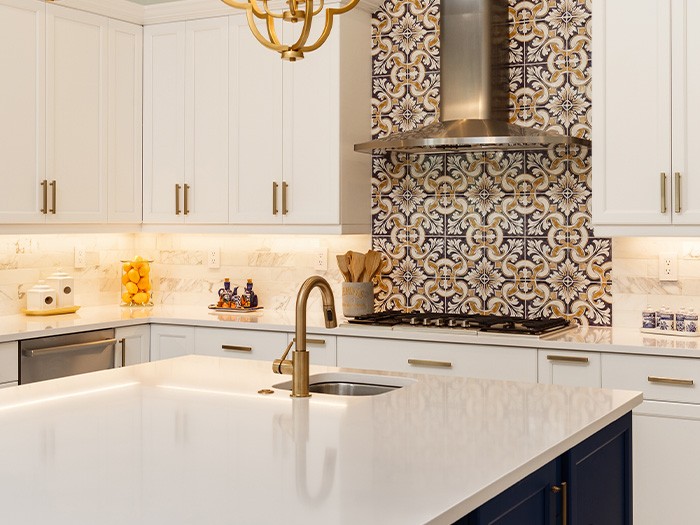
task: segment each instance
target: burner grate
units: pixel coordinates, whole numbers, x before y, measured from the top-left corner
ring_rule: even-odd
[[[393,326],[403,324],[414,326],[421,326],[470,329],[485,332],[512,334],[543,335],[571,326],[571,322],[561,318],[543,318],[529,319],[518,317],[474,314],[409,313],[393,311],[386,311],[360,316],[349,320],[350,323],[385,326]]]

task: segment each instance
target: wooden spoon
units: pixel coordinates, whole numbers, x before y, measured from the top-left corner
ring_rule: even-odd
[[[373,250],[369,250],[365,256],[365,263],[364,280],[368,282],[372,281],[372,280],[379,270],[382,263],[382,258],[380,253]]]
[[[361,282],[364,271],[365,263],[365,255],[361,253],[357,252],[352,252],[352,256],[350,269],[352,274],[353,282]]]
[[[347,264],[345,254],[340,254],[336,256],[338,266],[340,270],[346,281],[351,281],[351,276],[350,271]]]

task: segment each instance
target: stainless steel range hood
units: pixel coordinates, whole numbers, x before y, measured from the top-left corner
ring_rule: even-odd
[[[508,123],[508,23],[507,0],[442,0],[440,29],[441,33],[440,121],[412,131],[392,134],[387,137],[354,145],[355,152],[380,153],[391,151],[414,153],[448,152],[479,149],[492,150],[528,149],[560,144],[577,144],[590,146],[590,140]]]

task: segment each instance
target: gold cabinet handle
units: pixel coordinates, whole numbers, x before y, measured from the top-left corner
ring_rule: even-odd
[[[562,525],[567,525],[568,521],[568,510],[567,505],[568,491],[568,487],[566,482],[562,482],[559,486],[551,486],[551,492],[555,494],[561,493],[562,497]]]
[[[126,354],[126,339],[122,337],[119,341],[121,348],[121,366],[125,368]]]
[[[233,351],[250,352],[252,351],[252,347],[241,346],[233,345],[222,345],[222,349],[226,351]]]
[[[325,339],[315,339],[307,338],[306,340],[307,344],[325,345],[326,343]],[[295,343],[297,338],[293,338],[293,343]]]
[[[47,180],[43,180],[40,184],[42,188],[42,206],[41,213],[43,214],[47,214],[48,210],[48,194],[47,190],[48,190],[47,186],[48,182]]]
[[[681,210],[681,176],[680,172],[676,172],[674,176],[675,176],[675,212],[680,214]]]
[[[48,183],[51,188],[52,194],[52,208],[48,212],[55,215],[57,206],[56,204],[57,192],[57,183],[55,179]]]
[[[656,376],[648,376],[648,382],[658,384],[676,385],[689,386],[694,386],[694,379],[683,379],[666,377]]]
[[[184,215],[188,215],[189,214],[188,195],[188,194],[190,187],[188,184],[184,184],[184,197],[183,201],[184,205]]]
[[[452,368],[452,363],[448,362],[428,360],[416,359],[408,358],[408,365],[419,366],[429,367],[446,368]]]
[[[282,186],[282,215],[286,215],[288,213],[287,204],[287,193],[288,183],[283,181]]]
[[[589,363],[589,357],[572,356],[552,355],[547,355],[547,360],[552,361],[564,362],[583,363]]]
[[[277,215],[278,211],[277,202],[277,194],[278,186],[279,186],[277,182],[273,182],[272,185],[272,200],[273,206],[272,210],[273,215]]]
[[[662,172],[661,174],[661,184],[660,188],[661,192],[661,213],[665,214],[667,211],[666,187],[666,177],[667,179],[666,173]]]
[[[175,188],[175,214],[179,216],[181,212],[180,207],[179,192],[180,194],[181,185],[176,183]]]

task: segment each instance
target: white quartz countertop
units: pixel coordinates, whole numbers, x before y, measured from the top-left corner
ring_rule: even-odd
[[[290,377],[271,374],[270,363],[223,358],[189,356],[0,390],[0,512],[4,523],[101,524],[351,524],[398,524],[451,523],[629,411],[642,401],[640,393],[436,376],[402,375],[416,380],[410,386],[372,397],[350,397],[315,394],[310,398],[293,400],[286,391],[276,390],[271,396],[256,393]],[[335,372],[334,368],[312,367],[312,373]]]
[[[647,354],[700,358],[700,337],[689,337],[643,334],[637,329],[628,328],[580,327],[545,339],[508,335],[463,333],[458,329],[424,328],[403,326],[387,327],[341,324],[338,328],[329,330],[324,327],[320,308],[308,308],[308,325],[311,332],[346,336],[420,340],[567,350],[582,350],[603,352]],[[294,332],[294,312],[287,311],[265,310],[251,313],[223,312],[212,311],[201,305],[188,306],[157,306],[146,308],[133,308],[114,306],[84,307],[74,314],[41,317],[18,315],[0,316],[0,342],[112,327],[151,323],[202,326],[207,327],[266,330]]]

